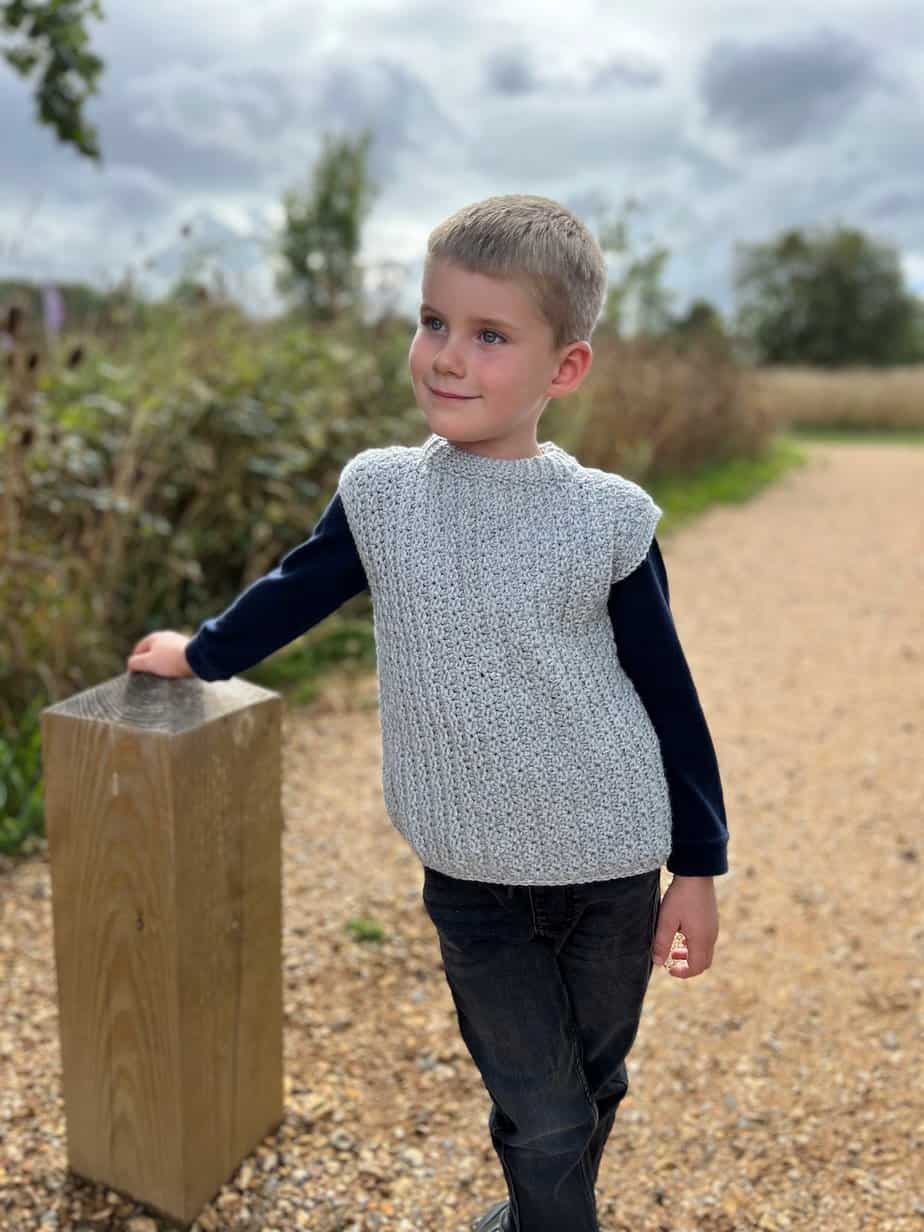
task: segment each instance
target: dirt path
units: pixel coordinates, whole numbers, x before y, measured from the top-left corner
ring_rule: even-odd
[[[827,1232],[923,1232],[924,1204],[913,1156],[924,1151],[921,994],[924,777],[924,450],[892,445],[812,445],[809,464],[744,506],[718,508],[663,542],[675,617],[717,747],[729,815],[731,873],[717,880],[721,930],[711,970],[688,982],[656,969],[630,1066],[631,1085],[602,1162],[598,1195],[604,1232],[723,1232],[753,1228]],[[421,866],[384,815],[379,784],[379,733],[373,677],[347,703],[335,687],[311,709],[286,716],[284,806],[287,1116],[281,1128],[207,1210],[201,1229],[465,1232],[472,1216],[505,1191],[487,1133],[488,1097],[459,1037],[433,930],[420,902]],[[0,1227],[151,1231],[115,1195],[65,1176],[48,866],[38,857],[1,876],[4,996],[0,1014]],[[376,918],[386,933],[382,944],[356,944],[345,926],[357,914]]]

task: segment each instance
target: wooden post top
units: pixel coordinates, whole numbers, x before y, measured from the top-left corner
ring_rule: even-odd
[[[144,672],[126,672],[42,709],[41,714],[96,721],[169,735],[177,735],[252,706],[272,701],[281,702],[281,694],[236,677],[223,681],[206,682],[196,677],[163,677]]]

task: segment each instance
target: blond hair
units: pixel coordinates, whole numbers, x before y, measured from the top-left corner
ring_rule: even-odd
[[[490,197],[457,210],[432,230],[428,238],[425,267],[434,261],[445,261],[475,273],[514,280],[522,286],[553,331],[553,350],[575,341],[589,340],[601,314],[606,297],[607,267],[600,245],[582,221],[567,208],[545,196],[510,194]]]

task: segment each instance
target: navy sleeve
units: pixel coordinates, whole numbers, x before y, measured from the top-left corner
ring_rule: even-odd
[[[223,613],[204,621],[184,649],[191,669],[203,680],[227,679],[252,666],[313,627],[350,598],[368,587],[367,579],[347,521],[338,488],[308,539],[287,553],[273,570],[251,583]]]
[[[720,875],[728,871],[727,854],[728,831],[722,789],[715,751],[694,683],[670,612],[668,576],[656,537],[645,559],[632,573],[611,587],[608,605],[620,662],[647,710],[659,739],[672,808],[672,849],[666,868],[677,875],[698,876]]]

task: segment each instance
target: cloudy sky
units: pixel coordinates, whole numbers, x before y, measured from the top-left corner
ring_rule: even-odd
[[[0,60],[0,277],[85,280],[111,286],[129,269],[155,294],[167,287],[197,244],[218,252],[232,289],[260,313],[273,309],[272,268],[264,247],[281,221],[283,191],[306,183],[325,134],[374,129],[370,166],[379,191],[364,231],[362,258],[371,272],[400,261],[408,272],[397,303],[413,312],[426,236],[435,223],[463,204],[503,191],[537,193],[562,201],[594,227],[603,210],[615,215],[630,194],[641,202],[634,230],[639,249],[663,243],[673,254],[664,274],[679,312],[697,295],[732,310],[734,244],[770,240],[782,227],[844,222],[898,247],[909,284],[924,295],[924,20],[919,0],[828,0],[822,5],[771,4],[742,0],[573,0],[565,6],[537,0],[470,0],[463,6],[392,0],[267,0],[240,8],[222,0],[103,0],[106,19],[90,23],[93,46],[107,67],[86,114],[98,129],[104,163],[99,169],[34,121],[31,88]]]

